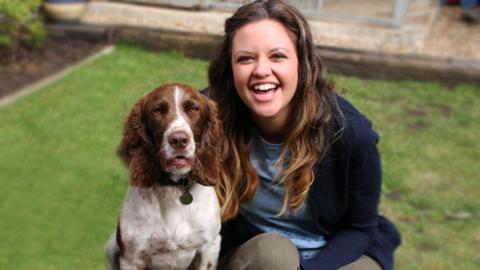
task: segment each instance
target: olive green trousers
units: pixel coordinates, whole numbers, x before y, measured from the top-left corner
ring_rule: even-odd
[[[264,233],[254,237],[237,248],[231,251],[222,258],[219,263],[218,270],[294,270],[299,269],[299,257],[297,249],[291,241],[281,235],[270,233]],[[338,269],[341,270],[383,270],[372,258],[364,255],[355,261]]]

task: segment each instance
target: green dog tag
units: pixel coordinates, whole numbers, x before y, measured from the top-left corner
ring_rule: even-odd
[[[185,190],[185,191],[179,198],[181,203],[185,205],[188,205],[192,203],[193,199],[192,195],[187,191],[189,190]]]

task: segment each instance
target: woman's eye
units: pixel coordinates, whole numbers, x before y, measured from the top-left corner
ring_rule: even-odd
[[[277,54],[273,54],[271,57],[274,59],[278,59],[276,60],[288,58],[286,57],[287,56],[281,53],[275,53]]]
[[[249,56],[241,56],[237,58],[236,62],[239,63],[246,63],[252,60],[253,58]]]

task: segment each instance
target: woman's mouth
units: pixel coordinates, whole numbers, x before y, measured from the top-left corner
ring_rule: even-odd
[[[270,83],[267,83],[263,84],[257,84],[252,87],[251,88],[255,96],[262,100],[265,98],[271,97],[277,89],[278,87],[278,85]]]

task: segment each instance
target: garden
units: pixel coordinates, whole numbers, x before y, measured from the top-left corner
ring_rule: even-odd
[[[157,52],[149,51],[136,44],[117,44],[113,52],[77,68],[61,79],[13,102],[0,107],[0,214],[0,269],[106,269],[103,246],[116,225],[118,215],[127,186],[128,172],[115,153],[121,137],[123,121],[131,107],[138,98],[164,82],[182,81],[200,89],[207,85],[208,61],[188,58],[177,52]],[[478,142],[480,137],[480,86],[467,84],[448,87],[436,82],[392,81],[356,78],[337,74],[329,74],[338,90],[370,119],[381,138],[379,145],[383,164],[383,178],[381,212],[391,218],[402,232],[403,242],[395,255],[397,269],[477,269],[480,264],[480,175]]]

